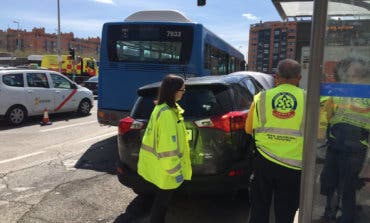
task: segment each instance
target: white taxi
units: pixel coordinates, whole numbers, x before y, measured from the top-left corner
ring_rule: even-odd
[[[28,116],[42,115],[44,110],[47,109],[49,114],[56,113],[76,111],[82,115],[88,115],[93,105],[93,95],[91,91],[86,88],[80,86],[73,82],[63,75],[57,72],[46,70],[12,69],[14,70],[0,70],[0,118],[5,119],[12,125],[18,125],[24,122]]]

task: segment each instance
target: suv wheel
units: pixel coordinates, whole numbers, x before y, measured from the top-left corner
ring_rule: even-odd
[[[87,116],[90,112],[91,108],[92,108],[91,103],[88,99],[83,99],[80,103],[78,109],[78,113],[83,116]]]
[[[21,106],[17,105],[10,108],[7,112],[6,118],[10,125],[16,126],[21,124],[25,121],[27,117],[27,113],[25,108]]]

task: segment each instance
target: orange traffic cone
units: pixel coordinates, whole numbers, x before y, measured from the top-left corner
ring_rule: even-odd
[[[44,110],[44,113],[42,122],[40,122],[41,127],[42,126],[47,125],[51,125],[52,123],[49,119],[48,111],[46,107]]]

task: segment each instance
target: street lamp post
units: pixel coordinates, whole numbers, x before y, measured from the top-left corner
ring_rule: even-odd
[[[58,22],[58,27],[57,42],[57,46],[58,62],[58,70],[60,74],[61,72],[62,59],[61,56],[61,50],[60,33],[60,2],[61,1],[57,0],[57,6]]]
[[[19,25],[20,25],[19,21],[15,20],[12,22],[17,24],[17,49],[20,50],[20,41],[19,38],[20,40],[19,31]]]

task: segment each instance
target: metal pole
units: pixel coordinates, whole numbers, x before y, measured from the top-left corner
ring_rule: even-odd
[[[57,46],[58,62],[58,70],[60,74],[61,72],[62,61],[61,54],[61,50],[60,33],[60,2],[61,1],[57,0],[57,6],[58,22],[58,27],[57,42]]]
[[[308,76],[307,97],[306,102],[304,138],[303,168],[302,171],[300,199],[299,223],[312,223],[313,198],[315,177],[315,170],[317,135],[319,117],[320,95],[320,89],[324,48],[325,46],[325,38],[328,4],[328,0],[314,0],[313,9],[313,14],[311,30],[311,41],[310,60]]]

